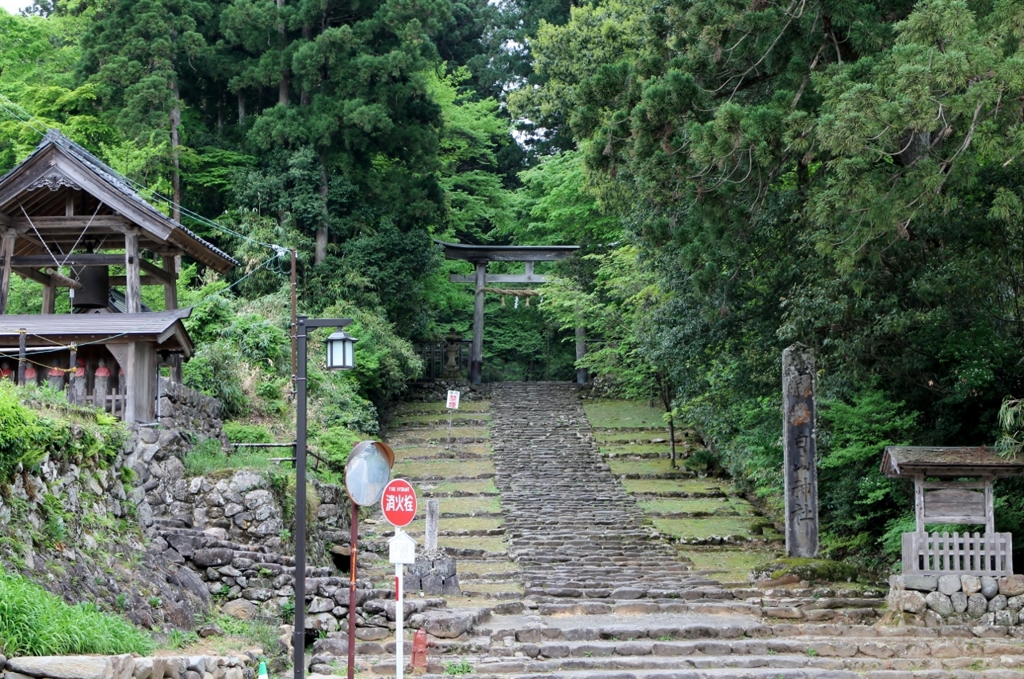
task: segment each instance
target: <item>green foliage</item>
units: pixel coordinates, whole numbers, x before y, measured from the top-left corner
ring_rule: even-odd
[[[24,656],[94,654],[107,655],[129,653],[147,655],[154,648],[151,638],[121,618],[100,612],[92,604],[84,603],[72,606],[18,575],[0,573],[0,653],[9,656]]]
[[[208,476],[240,469],[248,469],[267,470],[277,467],[269,458],[273,455],[264,450],[249,451],[242,449],[230,455],[225,454],[221,447],[221,442],[216,439],[205,439],[193,447],[185,456],[184,463],[187,476]]]
[[[24,394],[8,380],[0,383],[0,483],[9,479],[19,464],[29,470],[48,456],[52,459],[80,465],[87,461],[101,468],[109,466],[117,456],[126,437],[126,430],[116,419],[105,413],[69,405],[63,393],[43,388]],[[22,403],[23,394],[28,396],[28,402]]]
[[[445,674],[450,675],[457,675],[470,674],[474,672],[473,666],[464,658],[457,662],[453,661],[449,662],[444,665]]]
[[[999,424],[1002,430],[1002,434],[996,446],[1000,454],[1009,458],[1016,458],[1024,448],[1024,399],[1014,399],[1008,398],[1003,401],[999,411]]]
[[[0,383],[0,482],[8,480],[18,466],[37,450],[38,441],[44,433],[36,413],[24,407],[21,403],[15,387],[7,381]]]
[[[192,645],[198,642],[199,638],[195,632],[189,631],[184,631],[177,629],[172,629],[168,634],[166,647],[171,650],[178,650]]]
[[[343,482],[344,468],[353,446],[365,438],[357,433],[344,427],[334,426],[316,433],[311,442],[311,448],[326,461],[327,468],[335,480]]]
[[[259,425],[248,425],[235,422],[225,422],[223,426],[223,432],[232,443],[269,443],[273,442],[273,437],[266,427]]]
[[[248,412],[251,406],[251,400],[243,390],[241,373],[243,365],[239,358],[236,347],[226,341],[217,341],[199,348],[191,359],[183,367],[183,380],[186,386],[196,389],[221,401],[224,413],[227,417],[242,415]]]

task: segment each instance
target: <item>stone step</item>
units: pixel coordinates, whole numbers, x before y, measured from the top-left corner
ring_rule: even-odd
[[[916,668],[903,670],[883,669],[858,671],[854,670],[811,667],[792,668],[786,667],[775,667],[770,664],[764,667],[752,668],[646,669],[634,671],[626,670],[595,670],[544,672],[516,672],[497,674],[488,670],[473,674],[475,679],[570,679],[1020,679],[1024,674],[1018,671],[1006,669],[978,670],[963,669],[949,670],[920,669]],[[437,673],[421,675],[422,679],[446,679],[452,675],[444,673],[444,666],[438,665],[432,669]],[[389,675],[395,673],[392,665],[390,672],[383,665],[380,674]]]
[[[502,643],[505,639],[495,643],[490,652],[495,655],[549,660],[631,656],[644,657],[648,656],[699,659],[706,657],[744,656],[765,657],[789,655],[804,658],[860,658],[881,661],[929,658],[941,660],[959,659],[965,657],[1012,658],[1014,663],[1024,666],[1024,646],[1005,642],[984,644],[976,640],[950,639],[910,639],[805,638],[801,639],[745,639],[688,641],[648,640],[615,641],[601,640],[568,642],[562,641],[542,641],[538,643]]]

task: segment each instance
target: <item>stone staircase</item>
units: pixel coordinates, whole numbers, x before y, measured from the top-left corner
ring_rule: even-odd
[[[643,515],[604,462],[572,385],[557,383],[495,384],[492,393],[492,443],[497,474],[494,480],[499,490],[510,544],[509,554],[521,564],[526,595],[539,602],[574,600],[631,600],[653,598],[708,599],[732,599],[732,594],[693,570],[677,550],[640,522]]]
[[[523,597],[469,612],[473,620],[457,630],[429,631],[429,679],[470,672],[481,679],[967,679],[1024,679],[1024,648],[1012,628],[888,626],[878,622],[886,607],[882,591],[791,586],[752,587],[749,583],[723,584],[694,569],[684,553],[643,522],[643,514],[601,457],[573,385],[553,383],[495,384],[491,404],[491,442],[509,553],[521,569]],[[394,674],[394,642],[383,639],[359,654],[363,676]],[[312,663],[314,671],[343,674],[342,655],[322,647]]]

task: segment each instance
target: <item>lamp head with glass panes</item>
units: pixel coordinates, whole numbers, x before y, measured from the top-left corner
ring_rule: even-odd
[[[342,330],[338,330],[330,335],[326,340],[327,358],[326,367],[329,369],[338,369],[349,370],[354,368],[354,345],[358,340]]]

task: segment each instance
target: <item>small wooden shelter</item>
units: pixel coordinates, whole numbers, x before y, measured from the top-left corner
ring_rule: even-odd
[[[890,446],[885,449],[880,470],[889,478],[908,478],[914,480],[916,528],[914,532],[902,534],[902,561],[904,574],[939,574],[1008,575],[1013,573],[1012,554],[1012,533],[995,533],[994,520],[993,484],[995,479],[1024,473],[1024,463],[999,457],[988,447],[922,447]],[[984,525],[984,533],[927,533],[927,524]]]
[[[152,422],[155,410],[156,374],[160,360],[175,367],[192,353],[192,344],[181,322],[190,310],[178,310],[176,281],[182,255],[223,274],[238,262],[144,200],[124,177],[56,130],[50,130],[29,157],[0,178],[0,266],[0,354],[20,357],[19,381],[26,384],[25,362],[30,375],[43,366],[54,379],[61,369],[76,379],[81,372],[91,387],[98,370],[102,387],[123,393],[121,412],[104,392],[93,396],[129,421]],[[7,316],[12,273],[43,285],[40,316]],[[165,312],[151,313],[141,304],[142,285],[163,286]],[[69,289],[72,315],[54,315],[57,290]],[[70,393],[81,395],[82,383]]]

